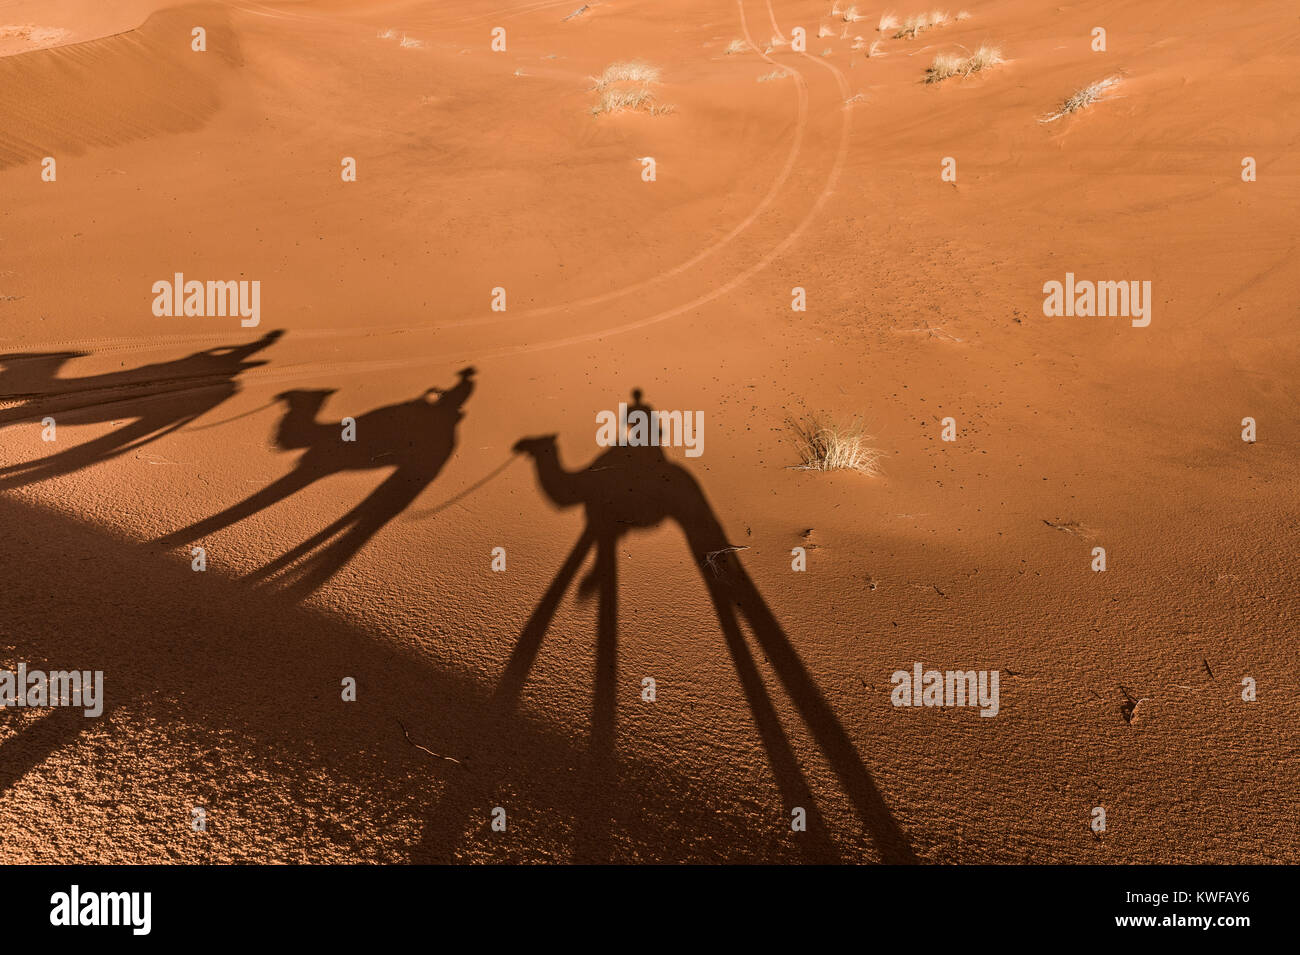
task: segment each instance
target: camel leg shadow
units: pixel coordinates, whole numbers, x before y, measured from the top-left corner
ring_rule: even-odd
[[[756,726],[787,810],[797,806],[806,807],[808,814],[807,840],[799,840],[799,844],[811,862],[834,863],[839,861],[839,854],[816,808],[816,800],[808,784],[743,635],[734,609],[722,584],[709,570],[701,567],[701,573],[713,603],[716,615]]]
[[[616,733],[618,637],[617,628],[617,536],[612,530],[604,529],[596,534],[596,554],[592,575],[598,595],[596,657],[587,774],[589,807],[575,842],[575,859],[580,863],[609,862],[612,840],[610,795],[617,787]]]
[[[560,602],[572,583],[596,540],[594,533],[588,527],[582,533],[531,615],[525,626],[494,692],[492,710],[501,717],[507,717],[516,707],[524,684],[534,664],[542,642],[552,622]]]
[[[71,474],[91,466],[111,459],[158,440],[188,424],[192,419],[188,418],[161,429],[154,422],[142,420],[64,451],[41,458],[0,468],[0,489],[20,487]]]
[[[241,501],[209,517],[157,539],[154,543],[166,547],[173,547],[198,542],[209,535],[217,532],[294,495],[325,475],[319,472],[297,468]]]
[[[581,534],[527,621],[488,703],[486,718],[489,728],[485,737],[496,740],[507,740],[509,719],[516,709],[524,686],[560,604],[596,543],[596,534],[588,526]],[[456,828],[488,797],[490,781],[502,777],[501,761],[476,761],[468,778],[465,774],[449,777],[443,793],[428,818],[416,854],[419,858],[450,862],[463,828]]]
[[[40,717],[0,747],[0,794],[10,791],[32,770],[42,765],[57,752],[75,741],[87,726],[88,720],[78,707],[55,707],[46,715]],[[110,708],[106,706],[100,718],[108,714]]]
[[[718,564],[727,586],[716,580],[710,586],[721,622],[723,614],[734,615],[731,605],[733,601],[747,621],[759,647],[771,663],[777,676],[828,760],[874,842],[883,862],[890,864],[915,864],[919,862],[908,840],[894,819],[846,732],[741,563],[733,554],[725,554]],[[716,550],[711,539],[690,539],[693,552],[698,555]],[[701,574],[707,578],[713,572],[701,565]]]

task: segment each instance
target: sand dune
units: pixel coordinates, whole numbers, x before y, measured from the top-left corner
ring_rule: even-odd
[[[8,710],[0,725],[0,852],[11,861],[389,861],[1296,862],[1295,705],[1297,471],[1295,180],[1294,11],[1280,0],[1226,13],[1199,0],[1067,8],[1040,0],[989,0],[924,30],[833,14],[829,0],[646,0],[567,2],[243,0],[177,6],[7,0],[0,9],[0,489],[5,579],[0,665],[103,670],[106,715]],[[922,667],[1000,673],[998,713],[893,704],[892,678]],[[861,422],[880,458],[877,473],[803,470],[788,418]],[[702,449],[601,445],[596,416],[623,406],[702,415]],[[155,282],[260,282],[259,324],[232,314],[155,315]],[[1145,315],[1044,314],[1046,282],[1150,282]],[[968,58],[988,44],[1002,59],[925,82],[936,57]],[[1103,97],[1046,123],[1074,93],[1111,76]],[[605,71],[628,62],[607,81],[634,107],[595,112]],[[192,834],[191,809],[202,805],[212,825]]]
[[[197,130],[220,107],[220,74],[240,65],[239,48],[223,7],[213,4],[156,12],[138,28],[100,39],[0,58],[0,77],[9,93],[5,101],[0,146],[0,169],[54,154],[81,155],[86,149],[112,146],[174,132]],[[202,24],[212,45],[211,57],[191,51],[188,41],[193,25]]]

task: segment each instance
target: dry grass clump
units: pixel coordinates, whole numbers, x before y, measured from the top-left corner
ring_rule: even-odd
[[[674,107],[655,103],[649,84],[659,82],[660,69],[638,61],[613,63],[605,69],[601,76],[593,78],[594,89],[598,94],[597,102],[593,106],[591,112],[595,115],[628,111],[644,110],[654,116],[674,111]]]
[[[748,43],[740,39],[733,39],[728,45],[725,51],[726,55],[732,55],[746,52],[750,48]]]
[[[601,76],[594,79],[596,91],[600,91],[615,83],[626,82],[649,83],[658,82],[660,78],[660,69],[638,61],[632,61],[612,64],[605,69]]]
[[[941,54],[936,56],[931,66],[927,69],[926,82],[931,83],[939,82],[953,76],[962,75],[965,59],[957,54]]]
[[[592,108],[593,115],[599,115],[603,113],[612,113],[650,107],[653,103],[653,94],[646,88],[640,87],[633,89],[609,88],[601,91],[598,101]]]
[[[845,425],[831,424],[816,415],[797,420],[793,418],[788,419],[788,426],[793,430],[796,449],[803,462],[795,468],[803,470],[830,471],[844,469],[853,470],[869,475],[879,475],[883,452],[868,445],[872,437],[866,434],[857,419]]]
[[[833,35],[833,31],[825,24],[819,25],[818,38],[824,38]]]
[[[1039,121],[1050,122],[1085,108],[1102,99],[1106,91],[1110,89],[1119,83],[1119,77],[1112,76],[1093,83],[1077,91],[1065,100],[1058,111]]]
[[[881,15],[877,28],[878,32],[887,32],[900,29],[901,24],[897,17],[891,12]]]
[[[608,88],[601,91],[598,101],[592,108],[592,114],[597,115],[638,109],[652,104],[653,97],[650,91],[643,87],[632,89]]]
[[[968,60],[969,72],[977,72],[1003,63],[1004,59],[1001,54],[1000,48],[982,44]]]
[[[913,38],[925,30],[947,24],[952,18],[947,12],[937,11],[912,15],[906,19],[894,34],[894,39]]]
[[[783,69],[777,69],[757,78],[757,82],[762,83],[784,78],[790,75],[790,71]]]
[[[920,32],[926,28],[926,23],[923,15],[915,15],[907,18],[895,33],[893,38],[913,38]]]
[[[997,47],[981,46],[973,54],[964,57],[957,54],[938,54],[926,73],[926,83],[936,83],[955,76],[964,77],[1005,62]]]

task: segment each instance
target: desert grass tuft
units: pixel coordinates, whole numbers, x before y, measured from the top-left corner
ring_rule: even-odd
[[[907,38],[913,38],[927,27],[924,15],[913,15],[906,19],[894,35],[894,39]]]
[[[938,54],[927,71],[925,82],[936,83],[952,77],[965,77],[1005,62],[997,47],[981,46],[971,55],[964,57],[957,54]]]
[[[895,20],[894,25],[896,31],[893,35],[895,39],[914,38],[920,33],[932,28],[945,25],[951,21],[951,15],[943,11],[932,11],[928,13],[917,14],[907,17],[900,26]]]
[[[868,445],[872,437],[864,433],[861,423],[855,420],[843,425],[835,424],[815,415],[799,419],[789,418],[787,423],[794,433],[794,443],[802,462],[796,469],[823,471],[847,469],[870,475],[879,475],[883,452]]]
[[[790,75],[790,71],[779,68],[757,78],[757,82],[763,83],[784,78]]]
[[[673,111],[674,107],[656,103],[648,84],[657,83],[661,74],[658,68],[639,61],[613,63],[607,67],[600,76],[592,78],[598,98],[590,111],[595,115],[628,111],[644,110],[652,115],[659,115]]]
[[[948,53],[937,55],[927,70],[926,82],[931,83],[938,82],[950,77],[960,75],[964,62],[964,58],[957,54]]]
[[[725,52],[727,56],[747,52],[750,48],[749,44],[742,40],[738,39],[733,39],[728,45]]]
[[[1107,91],[1119,83],[1119,77],[1112,76],[1093,83],[1077,91],[1065,100],[1057,112],[1044,118],[1039,122],[1050,122],[1083,109],[1099,101]]]
[[[660,75],[659,69],[639,61],[613,63],[606,68],[600,77],[594,78],[596,91],[603,90],[615,83],[623,82],[650,83],[659,81]]]
[[[887,32],[897,30],[902,26],[895,14],[889,12],[880,17],[877,28],[878,32]]]
[[[642,86],[634,89],[607,88],[601,91],[598,101],[592,108],[592,113],[596,115],[648,108],[652,105],[653,97],[650,91]]]

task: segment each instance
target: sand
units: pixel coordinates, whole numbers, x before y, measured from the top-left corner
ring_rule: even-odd
[[[1294,5],[1279,0],[1232,11],[1197,0],[1090,9],[1032,0],[971,2],[970,15],[905,39],[830,15],[830,0],[610,0],[589,5],[495,0],[166,3],[0,2],[0,196],[0,666],[103,671],[105,711],[11,708],[0,719],[0,860],[31,862],[1297,862],[1297,481],[1296,148]],[[599,446],[595,416],[637,400],[656,409],[703,413],[702,450]],[[801,471],[787,418],[861,422],[883,456],[879,473]],[[917,665],[1000,674],[997,716],[969,707],[892,705],[893,674]],[[155,315],[153,284],[186,279],[261,283],[257,326],[232,315]],[[1044,315],[1044,283],[1150,281],[1150,319]],[[660,69],[642,109],[596,115],[593,76],[629,60]],[[990,43],[1005,63],[926,85],[932,59]],[[1076,90],[1113,75],[1120,82],[1087,109],[1043,123]]]

